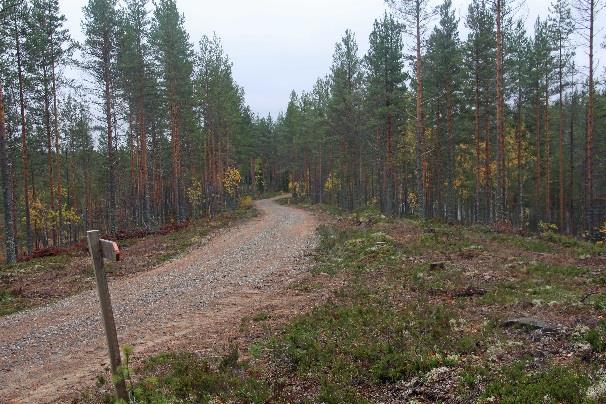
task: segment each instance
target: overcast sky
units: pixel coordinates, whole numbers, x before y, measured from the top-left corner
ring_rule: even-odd
[[[354,31],[358,40],[361,55],[368,49],[368,38],[374,19],[382,16],[385,10],[384,0],[211,0],[177,0],[178,7],[185,16],[185,21],[191,40],[196,46],[202,35],[216,33],[221,37],[224,47],[234,64],[233,70],[236,81],[245,89],[246,100],[254,112],[263,115],[270,113],[275,117],[277,113],[285,108],[291,90],[301,91],[311,89],[317,77],[327,75],[331,63],[334,46],[347,28]],[[81,28],[82,8],[87,0],[59,0],[62,11],[68,19],[67,25],[74,39],[82,40]],[[520,9],[519,14],[527,16],[528,29],[532,28],[536,15],[546,16],[549,0],[527,0],[526,5]],[[463,19],[470,0],[453,0],[458,17]],[[462,39],[467,35],[461,21]],[[585,53],[581,48],[577,53]]]

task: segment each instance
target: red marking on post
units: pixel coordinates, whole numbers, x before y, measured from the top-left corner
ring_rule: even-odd
[[[120,260],[120,250],[118,246],[115,242],[101,239],[100,241],[103,258],[107,259],[111,261],[116,261],[116,262]]]

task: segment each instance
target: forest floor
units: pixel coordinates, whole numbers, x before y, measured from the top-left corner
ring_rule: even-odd
[[[194,228],[186,231],[195,239],[188,253],[163,263],[151,270],[115,277],[109,282],[120,341],[133,347],[137,358],[169,349],[185,349],[208,354],[210,348],[229,345],[230,335],[238,330],[243,317],[254,315],[261,310],[295,312],[303,310],[297,302],[298,297],[284,292],[287,284],[302,274],[302,266],[297,263],[315,240],[316,220],[310,213],[281,206],[269,200],[255,202],[259,216],[218,231],[205,240],[206,228],[198,234]],[[108,360],[95,290],[89,290],[40,307],[0,317],[0,402],[63,402],[79,394],[79,387],[95,385],[96,375],[101,380],[107,372]],[[142,240],[125,250],[123,265],[128,266],[130,253]],[[164,250],[158,239],[152,239],[149,251]],[[159,260],[155,254],[145,266],[154,266]],[[177,232],[171,236],[182,238]]]
[[[326,403],[481,402],[603,402],[606,398],[606,251],[604,247],[550,233],[535,236],[497,233],[485,226],[466,227],[388,218],[370,210],[347,214],[327,208],[311,207],[321,224],[318,228],[319,239],[311,259],[283,293],[280,305],[263,307],[242,318],[238,330],[230,334],[231,344],[216,345],[206,352],[193,349],[169,350],[138,362],[129,385],[138,402],[322,402]],[[107,386],[80,397],[82,402],[101,401]],[[297,307],[293,310],[277,309],[286,302]]]
[[[261,217],[226,231],[190,254],[146,273],[113,282],[121,341],[132,345],[128,386],[137,402],[372,402],[389,403],[412,402],[603,402],[606,398],[606,250],[601,246],[553,234],[525,235],[497,233],[485,226],[470,227],[387,218],[370,209],[348,214],[326,207],[307,207],[303,210],[260,200]],[[81,402],[107,402],[111,391],[104,348],[93,291],[48,307],[14,315],[12,324],[0,321],[0,379],[9,381],[7,388],[0,387],[0,396],[38,401],[74,398]],[[64,342],[48,347],[66,338],[73,346],[67,356]],[[13,356],[1,356],[8,347]],[[37,327],[39,318],[48,319]]]

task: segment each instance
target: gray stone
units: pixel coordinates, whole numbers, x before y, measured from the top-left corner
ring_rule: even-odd
[[[530,330],[538,330],[546,332],[554,332],[558,330],[558,326],[548,323],[542,320],[530,317],[521,317],[517,318],[509,319],[503,322],[503,327],[511,327],[516,326]]]

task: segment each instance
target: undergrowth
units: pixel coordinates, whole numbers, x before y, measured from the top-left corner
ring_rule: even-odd
[[[176,352],[164,353],[150,357],[138,371],[141,375],[131,375],[129,369],[128,374],[129,383],[127,383],[131,403],[211,403],[224,402],[263,403],[267,401],[270,396],[271,391],[268,385],[263,381],[246,374],[246,364],[239,360],[237,349],[232,349],[220,360],[212,363],[197,355],[185,352]],[[107,403],[120,403],[115,401],[113,395],[107,394],[100,399]],[[94,396],[84,396],[81,402],[97,401]],[[109,383],[101,377],[98,381],[99,388]],[[138,381],[132,382],[131,377]]]
[[[537,331],[505,328],[503,320],[530,312],[539,317],[546,314],[564,321],[577,313],[583,313],[584,318],[600,318],[606,310],[606,294],[601,292],[606,282],[580,260],[572,265],[570,257],[602,254],[589,243],[562,237],[499,234],[486,227],[468,227],[438,223],[389,220],[371,209],[352,213],[332,212],[339,219],[333,224],[321,225],[310,278],[292,284],[291,290],[303,294],[319,292],[326,276],[335,277],[344,285],[331,292],[327,301],[296,317],[276,330],[271,328],[272,312],[263,311],[244,319],[240,332],[250,332],[253,324],[261,324],[266,334],[255,339],[246,349],[251,358],[249,363],[239,361],[237,356],[214,364],[188,354],[164,354],[149,361],[135,390],[139,400],[149,402],[263,402],[359,403],[395,399],[404,402],[448,402],[454,399],[464,402],[532,403],[537,402],[599,402],[606,397],[606,382],[598,371],[606,348],[606,322],[594,321],[592,326],[579,328],[574,337],[564,334],[547,336]],[[542,261],[540,253],[567,256],[566,262]],[[514,257],[501,258],[494,249],[502,246]],[[431,269],[433,260],[445,260],[444,265]]]

